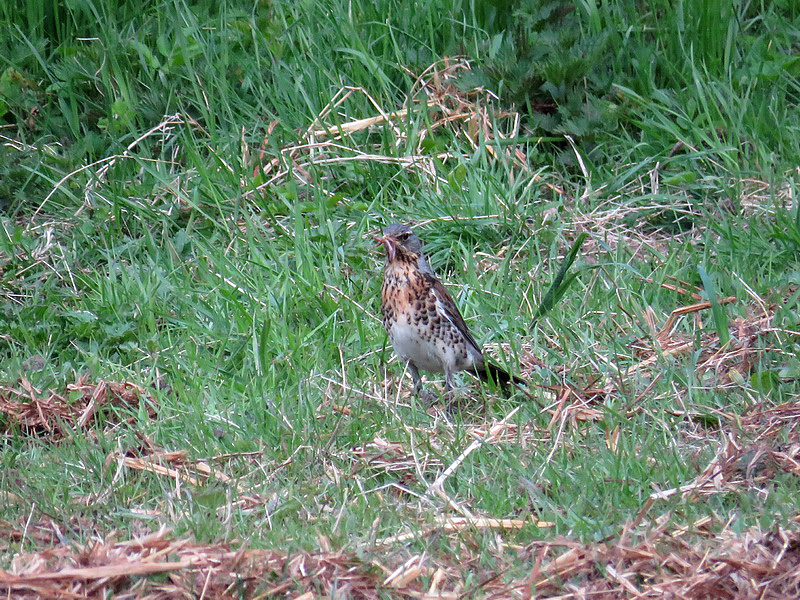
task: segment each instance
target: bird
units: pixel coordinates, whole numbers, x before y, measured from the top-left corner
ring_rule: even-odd
[[[484,357],[482,350],[471,334],[453,299],[432,270],[422,249],[422,241],[409,225],[393,223],[385,227],[382,236],[374,236],[374,240],[385,247],[386,257],[381,295],[381,309],[383,323],[395,352],[406,364],[412,379],[414,396],[422,397],[422,380],[419,370],[436,373],[444,373],[447,394],[454,390],[454,373],[464,370],[486,381],[491,380],[507,389],[510,384],[526,384],[524,380],[510,374]]]

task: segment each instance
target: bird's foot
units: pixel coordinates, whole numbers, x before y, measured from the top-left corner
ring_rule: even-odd
[[[453,413],[459,411],[464,401],[469,401],[469,396],[468,388],[462,388],[451,388],[444,393],[443,398],[444,410],[449,413]]]
[[[437,393],[433,391],[429,390],[421,390],[416,391],[416,395],[420,401],[430,406],[438,401],[439,397]]]

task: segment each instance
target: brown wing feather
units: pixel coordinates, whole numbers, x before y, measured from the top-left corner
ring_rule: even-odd
[[[446,317],[462,334],[467,341],[478,353],[482,354],[482,350],[470,333],[467,325],[452,298],[445,288],[438,279],[425,272],[426,281],[431,285],[438,302]]]
[[[470,333],[468,327],[449,293],[439,280],[432,276],[426,274],[426,279],[431,286],[441,308],[450,322],[462,333],[467,341],[478,353],[482,354],[482,350]],[[517,384],[526,384],[525,380],[510,374],[496,364],[487,361],[471,371],[481,379],[486,382],[489,376],[497,383],[506,386],[510,383]]]

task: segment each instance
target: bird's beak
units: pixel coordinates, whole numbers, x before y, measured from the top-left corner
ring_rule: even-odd
[[[396,256],[396,248],[394,242],[390,238],[383,236],[384,237],[374,236],[374,240],[378,243],[383,243],[386,249],[388,259],[390,262],[395,260]]]

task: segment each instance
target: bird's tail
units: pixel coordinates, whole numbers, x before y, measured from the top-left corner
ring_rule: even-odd
[[[486,361],[481,370],[477,370],[473,373],[478,376],[482,381],[486,382],[491,380],[506,389],[510,384],[519,385],[526,385],[526,381],[516,376],[510,374],[502,368],[490,362]]]

